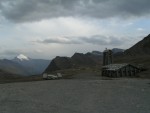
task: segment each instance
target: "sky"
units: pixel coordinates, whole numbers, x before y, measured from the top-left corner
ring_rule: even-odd
[[[117,48],[128,49],[136,43],[141,40],[149,34],[150,26],[150,0],[0,0],[0,59],[6,58],[11,59],[19,54],[23,54],[36,59],[51,59],[57,56],[72,56],[75,52],[84,53],[89,52],[95,50],[102,51],[106,48],[112,49],[113,48]]]

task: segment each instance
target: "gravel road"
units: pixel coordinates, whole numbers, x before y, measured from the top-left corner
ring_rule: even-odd
[[[133,78],[131,79],[123,78],[111,80],[84,79],[80,79],[58,80],[51,80],[31,82],[13,83],[4,84],[0,84],[0,113],[150,113],[150,80],[142,79],[137,79]]]

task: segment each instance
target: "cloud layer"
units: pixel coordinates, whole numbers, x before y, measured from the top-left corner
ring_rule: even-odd
[[[94,36],[86,37],[87,36],[83,37],[64,37],[56,38],[50,39],[52,38],[41,40],[32,41],[35,43],[46,44],[89,44],[94,45],[109,46],[107,45],[112,46],[119,46],[123,44],[124,44],[125,40],[129,40],[124,38],[126,37],[122,37],[125,39],[123,41],[121,38],[112,36],[108,36],[108,37],[101,35],[92,35]]]
[[[0,58],[12,58],[18,54],[22,53],[32,58],[43,58],[48,59],[59,55],[68,56],[72,55],[75,52],[81,52],[85,53],[94,50],[102,51],[106,48],[121,48],[126,49],[132,46],[141,39],[149,33],[150,26],[150,10],[149,3],[150,5],[150,0],[0,0]]]
[[[44,19],[60,17],[79,16],[85,16],[97,18],[109,18],[116,17],[127,18],[138,17],[148,15],[150,14],[150,10],[149,3],[150,5],[150,0],[101,0],[32,0],[28,1],[26,0],[1,0],[0,3],[0,11],[3,16],[4,17],[9,20],[16,22],[29,22],[36,21]]]

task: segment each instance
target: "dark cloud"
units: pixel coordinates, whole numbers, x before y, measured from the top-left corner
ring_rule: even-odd
[[[63,37],[64,38],[54,39],[46,39],[42,41],[36,40],[38,41],[33,41],[37,43],[50,44],[54,44],[52,43],[59,44],[79,44],[82,42],[72,39],[70,39],[66,37],[65,38]]]
[[[94,36],[88,37],[80,37],[79,39],[85,43],[93,44],[98,45],[104,45],[108,44],[107,39],[105,36],[95,35]]]
[[[92,35],[94,36],[86,37],[68,37],[56,39],[47,39],[40,41],[38,40],[33,42],[47,44],[54,44],[52,43],[59,44],[85,44],[100,45],[110,45],[115,46],[113,45],[117,46],[122,45],[124,42],[124,40],[122,40],[116,37],[110,36],[112,37],[108,37],[100,35]]]
[[[3,16],[8,19],[15,22],[38,21],[36,20],[38,20],[56,17],[76,16],[88,16],[97,18],[101,18],[118,17],[138,17],[148,15],[150,14],[150,10],[149,3],[150,5],[150,0],[1,0],[0,3],[0,11]]]

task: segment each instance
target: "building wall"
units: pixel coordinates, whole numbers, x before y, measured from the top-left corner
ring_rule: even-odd
[[[141,71],[137,68],[130,65],[128,65],[126,66],[121,68],[117,70],[112,71],[114,70],[112,70],[102,69],[102,76],[115,77],[129,77],[136,76],[137,73]]]

